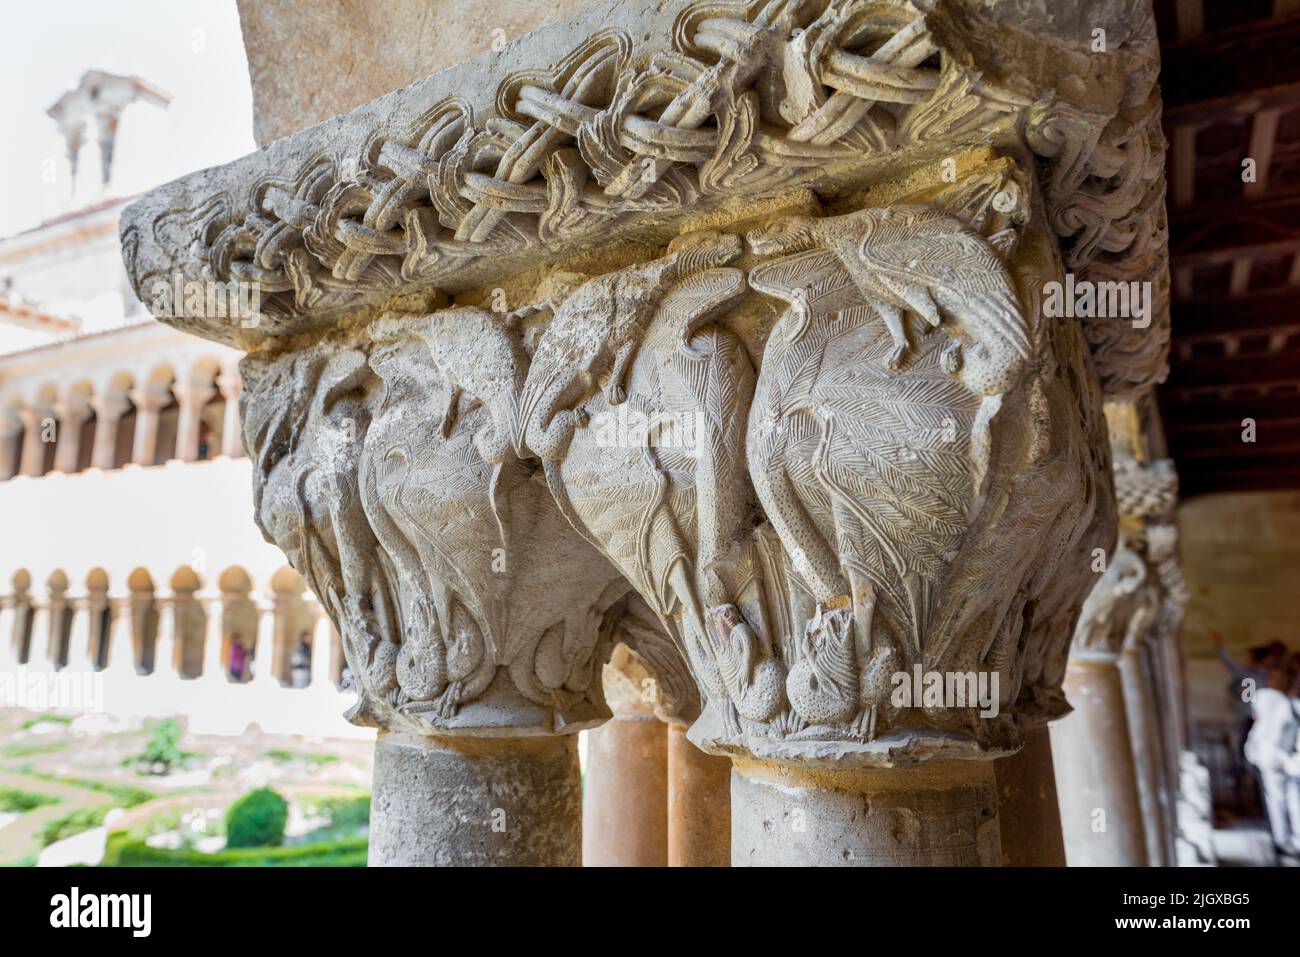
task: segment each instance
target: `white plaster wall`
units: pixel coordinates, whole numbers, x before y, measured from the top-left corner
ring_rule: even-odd
[[[31,573],[33,596],[43,596],[45,581],[58,568],[67,575],[73,593],[80,592],[91,569],[101,566],[109,575],[111,593],[124,593],[128,574],[137,567],[147,568],[157,587],[166,588],[176,568],[191,565],[205,584],[214,584],[221,571],[236,564],[246,570],[256,588],[267,589],[274,572],[286,564],[283,553],[263,540],[253,521],[250,460],[219,458],[210,461],[137,467],[35,478],[19,477],[0,483],[0,588],[7,592],[14,573],[21,568]]]

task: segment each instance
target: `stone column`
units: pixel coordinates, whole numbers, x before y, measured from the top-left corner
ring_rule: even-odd
[[[112,469],[116,463],[117,434],[121,417],[132,407],[125,397],[119,396],[94,396],[89,401],[96,414],[96,421],[91,466],[103,470]]]
[[[18,666],[18,650],[16,640],[16,627],[18,614],[17,595],[0,595],[0,673],[12,673]]]
[[[176,458],[185,462],[193,462],[198,458],[202,409],[215,393],[215,386],[211,383],[173,383],[172,391],[179,405],[179,413],[177,423]]]
[[[998,866],[1001,862],[997,791],[991,761],[931,761],[910,769],[862,769],[850,771],[825,771],[738,760],[732,773],[732,866]]]
[[[31,408],[24,408],[19,411],[25,429],[19,474],[26,476],[38,476],[44,473],[45,443],[43,437],[47,424],[54,420],[50,411]]]
[[[1066,860],[1050,733],[1046,725],[1036,725],[1026,730],[1022,749],[1017,754],[994,761],[1001,822],[1000,828],[1003,862],[1004,866],[1066,866]]]
[[[72,616],[69,638],[67,666],[69,670],[84,672],[93,669],[93,650],[91,646],[94,627],[92,606],[88,596],[78,596],[66,600],[64,613]]]
[[[53,671],[51,658],[53,646],[52,624],[53,620],[51,601],[33,602],[33,616],[28,658],[26,663],[29,671],[45,673]]]
[[[218,589],[212,589],[202,594],[201,599],[206,614],[202,672],[202,680],[211,683],[226,683],[228,679],[223,662],[223,645],[225,636],[224,623],[225,604],[224,597]]]
[[[1149,859],[1120,673],[1114,659],[1070,660],[1063,688],[1075,711],[1052,726],[1051,733],[1067,861],[1070,866],[1147,866]]]
[[[668,862],[668,777],[667,726],[656,716],[654,696],[644,693],[650,674],[624,645],[620,645],[603,668],[604,692],[614,718],[588,733],[586,774],[583,795],[582,866],[666,866]]]
[[[61,649],[64,630],[68,622],[67,616],[74,613],[74,607],[67,594],[66,584],[59,587],[50,586],[47,604],[48,614],[46,631],[47,635],[46,652],[44,656],[45,665],[51,670],[57,670],[59,666],[57,660]],[[69,635],[69,657],[71,639]]]
[[[57,442],[53,470],[66,474],[76,473],[80,453],[81,437],[81,427],[90,414],[90,408],[85,402],[70,400],[59,400],[54,403],[53,410],[58,421]]]
[[[504,738],[441,737],[382,732],[376,745],[369,855],[370,866],[577,866],[581,863],[582,803],[575,735]]]
[[[220,453],[233,458],[243,455],[242,433],[239,415],[239,400],[242,382],[236,369],[231,369],[222,372],[216,379],[216,383],[225,401]]]
[[[22,427],[22,419],[17,415],[4,415],[0,420],[0,481],[8,480],[18,473],[20,465],[21,450],[16,447],[16,438]]]
[[[1143,636],[1129,636],[1117,661],[1123,687],[1123,695],[1143,822],[1148,861],[1153,866],[1168,866],[1172,863],[1167,855],[1165,784],[1165,761],[1160,738],[1160,716],[1154,679]]]
[[[702,751],[686,738],[687,726],[681,723],[668,722],[668,864],[674,867],[728,867],[731,861],[731,760]]]
[[[160,416],[161,409],[167,405],[167,395],[149,388],[139,387],[131,390],[130,397],[136,409],[136,415],[131,462],[143,466],[153,466],[156,455]]]

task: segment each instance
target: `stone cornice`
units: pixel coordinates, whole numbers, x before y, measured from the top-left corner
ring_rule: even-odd
[[[1167,324],[1161,292],[1167,286],[1159,108],[1150,17],[1119,7],[1092,19],[1114,19],[1113,52],[1088,54],[1086,39],[1067,16],[1038,24],[1030,14],[1007,26],[1007,9],[959,0],[947,3],[667,2],[655,11],[613,0],[561,22],[273,144],[232,164],[194,174],[154,191],[123,214],[122,239],[128,274],[143,302],[159,279],[236,280],[260,284],[262,319],[254,326],[227,319],[160,317],[186,331],[248,348],[264,337],[322,330],[347,312],[417,289],[471,290],[620,239],[665,243],[687,218],[805,186],[829,196],[869,183],[875,170],[910,162],[937,163],[967,141],[1026,146],[1047,159],[1042,183],[1048,211],[1070,267],[1099,278],[1154,281],[1159,314],[1149,330],[1121,331],[1113,318],[1088,325],[1087,334],[1108,392],[1138,391],[1163,377]]]

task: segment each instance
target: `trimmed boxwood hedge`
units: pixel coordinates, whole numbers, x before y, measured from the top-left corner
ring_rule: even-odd
[[[115,831],[108,836],[102,867],[365,867],[369,840],[365,837],[285,847],[227,849],[210,853],[193,850],[157,848],[130,837],[126,831]]]

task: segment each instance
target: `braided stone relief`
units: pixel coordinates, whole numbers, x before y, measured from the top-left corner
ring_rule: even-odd
[[[1156,320],[1141,330],[1109,318],[1084,323],[1103,386],[1118,396],[1143,390],[1162,378],[1168,337],[1166,235],[1154,30],[1149,13],[1120,2],[1093,5],[1091,22],[1114,25],[1114,48],[1094,54],[1079,26],[1028,14],[1007,18],[1005,6],[965,0],[763,0],[727,3],[669,0],[653,12],[614,2],[533,34],[497,55],[457,66],[219,169],[195,174],[150,194],[124,218],[122,241],[129,275],[137,292],[173,278],[257,283],[262,292],[260,323],[251,328],[178,316],[174,325],[242,347],[256,347],[264,336],[292,336],[400,292],[439,287],[455,293],[622,238],[667,242],[685,217],[762,199],[802,185],[834,193],[901,162],[937,163],[972,141],[1033,149],[1039,156],[1050,225],[1063,242],[1067,267],[1092,280],[1148,280],[1156,285]]]

